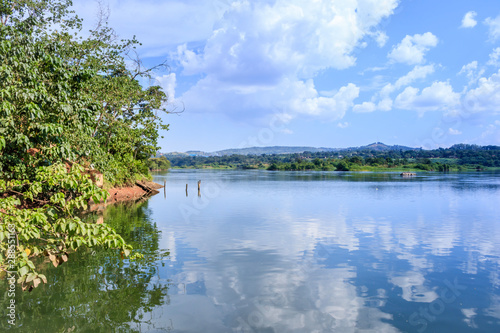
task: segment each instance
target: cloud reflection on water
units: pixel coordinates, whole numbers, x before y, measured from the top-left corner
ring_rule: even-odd
[[[276,181],[273,174],[264,173],[258,181],[246,181],[245,174],[255,178],[253,173],[238,173],[229,186],[217,196],[187,225],[175,208],[187,199],[181,196],[186,174],[173,172],[168,177],[169,200],[154,196],[150,202],[155,220],[163,231],[161,247],[171,249],[171,262],[160,274],[177,288],[171,288],[171,304],[153,309],[154,327],[162,327],[172,320],[175,332],[385,332],[418,331],[408,324],[408,317],[419,305],[438,301],[446,279],[452,281],[457,274],[471,285],[475,276],[485,277],[490,286],[480,285],[479,288],[496,288],[489,304],[470,299],[481,306],[462,308],[459,303],[448,304],[441,320],[449,320],[450,313],[460,309],[463,324],[473,328],[478,316],[500,319],[499,271],[500,259],[500,226],[496,221],[499,215],[498,192],[490,189],[470,191],[470,182],[463,190],[460,177],[444,181],[401,182],[396,178],[378,183],[375,190],[372,181],[344,182],[336,180],[316,182],[298,180]],[[206,182],[219,177],[217,171],[199,174]],[[145,323],[143,328],[152,328]]]

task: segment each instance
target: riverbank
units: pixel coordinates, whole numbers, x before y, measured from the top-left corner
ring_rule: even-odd
[[[142,198],[148,197],[159,193],[159,189],[163,188],[164,186],[154,182],[150,181],[143,181],[137,182],[131,186],[111,188],[105,190],[110,194],[105,202],[101,202],[97,205],[91,202],[90,205],[90,210],[99,209],[96,207],[100,207],[121,202],[132,201],[138,200]]]
[[[347,170],[337,170],[333,169],[329,170],[314,169],[292,170],[270,170],[271,171],[340,171],[363,172],[425,172],[440,171],[438,170],[425,170],[414,167],[391,167],[369,166],[352,166]],[[269,166],[268,164],[263,167],[247,167],[225,166],[211,166],[201,165],[203,166],[176,167],[172,167],[171,170],[244,170],[268,170]],[[464,166],[459,169],[457,168],[453,168],[446,172],[460,172],[483,171],[500,171],[500,167],[481,167],[478,170],[477,166]]]

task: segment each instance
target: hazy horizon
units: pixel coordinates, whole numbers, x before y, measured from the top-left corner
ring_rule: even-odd
[[[255,149],[262,148],[260,149],[269,148],[303,148],[326,149],[343,149],[356,148],[370,146],[376,144],[380,144],[391,147],[392,146],[403,146],[408,148],[430,150],[437,148],[429,148],[409,146],[398,144],[387,144],[383,142],[372,142],[372,143],[356,146],[334,147],[321,146],[289,145],[277,145],[261,146],[241,147],[243,148],[233,147],[220,149],[208,151],[204,150],[196,149],[189,149],[182,151],[165,151],[161,150],[160,153],[168,154],[169,153],[175,153],[198,152],[203,152],[210,153],[224,151],[228,150],[247,149]],[[462,143],[456,143],[452,145],[437,147],[446,149],[458,144],[464,144]],[[478,145],[481,146],[489,146],[486,144],[484,145]]]

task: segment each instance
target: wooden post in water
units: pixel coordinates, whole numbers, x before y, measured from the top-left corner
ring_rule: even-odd
[[[199,180],[198,183],[198,196],[201,197],[201,191],[200,193],[201,187],[201,180]]]
[[[188,184],[186,184],[186,198],[188,195]]]

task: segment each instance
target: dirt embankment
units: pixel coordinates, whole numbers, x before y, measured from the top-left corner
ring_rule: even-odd
[[[102,205],[108,206],[107,205],[116,203],[121,202],[130,201],[134,201],[154,195],[159,193],[158,189],[165,187],[154,182],[144,181],[140,182],[136,182],[136,184],[132,186],[116,188],[112,188],[107,190],[109,194],[108,198],[105,204],[103,203],[96,205],[91,202],[91,210],[102,208]]]
[[[163,188],[163,186],[159,184],[152,182],[137,182],[134,186],[118,188],[113,188],[108,190],[110,195],[107,201],[111,203],[131,200],[135,200],[147,196],[153,195],[159,193],[158,189]]]

